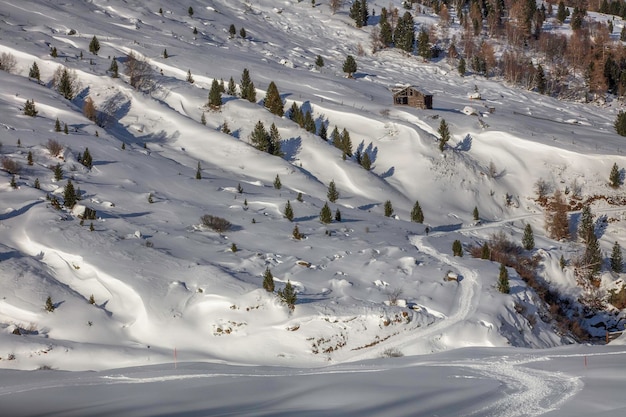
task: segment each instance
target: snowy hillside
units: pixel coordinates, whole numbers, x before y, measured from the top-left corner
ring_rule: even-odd
[[[113,368],[157,366],[128,372],[144,375],[136,382],[149,384],[152,370],[167,382],[178,378],[169,365],[175,361],[181,369],[180,380],[194,380],[193,372],[255,376],[233,365],[258,365],[258,375],[316,374],[304,386],[319,390],[335,370],[356,384],[359,373],[385,372],[385,382],[404,381],[403,366],[429,380],[450,362],[449,378],[494,379],[527,394],[518,401],[499,402],[502,392],[492,380],[474,388],[441,382],[437,387],[455,387],[471,404],[469,415],[540,415],[557,409],[582,389],[581,377],[562,376],[560,372],[578,372],[569,361],[599,354],[604,368],[610,368],[606,354],[622,354],[621,348],[588,347],[562,348],[582,340],[558,323],[549,305],[510,267],[510,293],[498,291],[500,263],[471,257],[470,250],[500,235],[519,245],[527,223],[533,227],[535,248],[524,253],[537,259],[537,280],[568,306],[567,317],[599,341],[608,329],[618,328],[623,313],[611,305],[591,315],[578,300],[585,295],[571,266],[560,268],[559,259],[574,260],[584,248],[576,239],[553,241],[544,230],[546,206],[537,200],[537,182],[565,192],[571,202],[590,202],[605,263],[597,292],[605,299],[622,285],[621,274],[609,272],[609,255],[615,242],[626,245],[623,187],[609,187],[611,166],[626,167],[624,140],[612,129],[620,102],[599,105],[562,101],[471,74],[462,78],[446,59],[427,62],[391,49],[371,54],[368,40],[377,16],[363,29],[354,28],[346,6],[334,15],[325,2],[269,1],[191,1],[174,5],[151,1],[95,0],[88,2],[35,1],[27,3],[10,0],[0,3],[0,53],[16,59],[12,73],[0,71],[0,277],[0,369],[107,370],[112,386],[121,383]],[[371,170],[287,117],[293,103],[311,112],[317,126],[348,131],[355,151],[372,158]],[[206,106],[213,79],[239,84],[245,67],[257,89],[254,103],[225,93],[219,111]],[[392,105],[392,86],[413,84],[434,94],[433,110]],[[251,147],[250,136],[258,122],[278,127],[283,156],[274,156]],[[125,71],[130,53],[149,63],[150,89],[134,89]],[[75,77],[76,97],[68,101],[55,88],[54,73],[65,66]],[[288,113],[280,118],[263,107],[265,93],[271,81],[276,83]],[[425,416],[438,409],[445,415],[458,415],[459,408],[438,397],[417,410]],[[64,204],[69,179],[82,199],[72,208],[54,209],[54,200]],[[201,224],[204,214],[230,221],[230,229],[217,232]],[[290,283],[298,298],[292,311],[276,294]],[[222,409],[242,415],[289,415],[275,409],[237,411],[223,403]],[[359,63],[354,78],[347,78],[341,67],[349,54]],[[188,399],[187,410],[211,416],[218,410]],[[441,152],[438,130],[445,119],[452,138]],[[5,370],[1,375],[31,387],[28,375]],[[570,229],[574,236],[580,217],[580,204],[570,211]],[[417,25],[438,23],[437,15],[416,15]],[[82,111],[91,99],[97,110],[96,124]],[[424,223],[410,221],[416,201],[424,212]],[[535,363],[558,358],[560,364],[534,372]],[[388,415],[408,415],[418,405],[413,401]],[[273,274],[274,293],[263,289],[264,272]],[[320,212],[328,202],[334,221],[321,223]],[[36,118],[23,114],[27,99],[35,101]],[[2,384],[0,402],[19,391]],[[343,413],[382,415],[365,406]],[[333,181],[340,197],[331,203],[327,194]],[[401,2],[369,2],[376,11]],[[40,70],[40,82],[28,77],[34,62]],[[97,55],[88,52],[94,35],[101,45]],[[462,242],[463,256],[453,256],[453,242]],[[81,164],[86,148],[93,159],[92,167]],[[96,219],[82,219],[85,207],[96,211]],[[119,63],[120,78],[112,78],[111,64]],[[245,377],[245,393],[259,389]],[[410,395],[398,387],[391,401]],[[287,202],[294,209],[291,222],[284,214]],[[385,216],[386,201],[392,203],[393,215]],[[537,409],[519,406],[539,399]],[[36,408],[27,409],[13,415],[32,415]],[[56,156],[51,150],[56,142],[63,148]],[[557,348],[544,356],[536,349]],[[57,119],[67,132],[54,130]],[[295,226],[305,238],[294,239]],[[319,54],[325,66],[314,65]],[[64,172],[55,179],[56,165]],[[481,100],[468,99],[478,91]],[[491,365],[472,365],[474,359]],[[469,105],[476,114],[462,112]]]

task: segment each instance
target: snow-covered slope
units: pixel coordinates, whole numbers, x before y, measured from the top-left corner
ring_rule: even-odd
[[[15,73],[0,72],[0,153],[22,165],[13,190],[10,173],[0,171],[0,367],[26,369],[45,367],[78,370],[157,364],[174,360],[311,367],[377,357],[399,351],[408,356],[471,346],[546,348],[573,341],[545,322],[544,305],[511,269],[511,295],[497,292],[498,263],[451,255],[453,241],[475,246],[500,230],[518,242],[526,222],[532,225],[544,261],[543,276],[574,301],[581,294],[570,271],[558,268],[560,254],[570,256],[580,249],[573,244],[554,242],[543,235],[543,208],[536,203],[535,183],[541,178],[553,188],[576,190],[582,195],[621,196],[607,185],[611,165],[626,166],[622,141],[611,129],[618,108],[565,102],[477,77],[462,77],[445,61],[427,63],[392,50],[369,54],[369,28],[355,29],[344,11],[332,16],[327,5],[292,1],[195,1],[164,7],[157,2],[113,1],[71,2],[2,2],[0,51],[16,57]],[[368,172],[333,146],[285,117],[272,116],[261,104],[269,82],[275,81],[288,108],[294,102],[311,111],[317,123],[349,130],[353,144],[373,158],[373,169]],[[132,52],[149,60],[155,85],[148,93],[133,89],[125,76],[114,79],[107,72],[112,59]],[[239,81],[246,67],[258,91],[256,104],[226,95],[220,112],[205,108],[212,79]],[[434,110],[392,107],[390,88],[397,84],[415,84],[434,93]],[[249,145],[248,138],[257,121],[276,125],[282,137],[283,159],[260,152]],[[625,245],[623,208],[598,201],[592,209],[610,219],[600,241],[606,254],[615,240]],[[298,301],[293,312],[261,287],[265,268],[271,269],[278,291],[289,281],[297,289]],[[81,88],[71,103],[53,90],[53,74],[61,64],[75,72]],[[68,178],[83,192],[76,209],[55,211],[46,196],[62,197]],[[341,197],[330,208],[341,212],[341,220],[326,226],[318,221],[330,181],[335,181]],[[234,225],[228,232],[217,233],[200,226],[204,213],[225,218]],[[84,117],[81,111],[87,96],[110,117],[99,126]],[[439,150],[437,130],[442,119],[448,122],[453,137],[444,153]],[[354,79],[345,78],[341,67],[348,53],[356,57],[359,69]],[[425,213],[425,224],[410,223],[410,211],[417,200]],[[33,119],[21,111],[26,99],[34,99],[39,114]],[[45,145],[51,138],[65,146],[61,155],[52,156]],[[95,161],[89,170],[76,159],[87,147]],[[26,78],[33,61],[40,67],[42,83]],[[95,209],[97,220],[80,222],[82,207]],[[246,30],[247,38],[228,36],[229,24]],[[93,35],[102,45],[97,57],[87,51]],[[619,277],[605,273],[605,289],[616,287]],[[68,134],[53,131],[56,118],[69,126]],[[383,202],[392,201],[395,216],[384,217]],[[64,179],[56,181],[50,168],[60,163]],[[289,200],[295,217],[292,223],[282,215]],[[306,239],[294,240],[291,233],[296,223]],[[57,306],[53,313],[43,309],[48,295]],[[461,110],[470,104],[480,115],[467,117]],[[484,100],[472,103],[467,97],[477,89]],[[450,270],[460,276],[459,282],[443,280]],[[320,70],[313,64],[318,53],[326,64]],[[475,223],[471,214],[477,206],[482,222]],[[59,58],[49,56],[50,47],[57,47]],[[225,121],[234,134],[220,132]],[[283,188],[271,185],[278,174]],[[33,154],[33,166],[27,165],[27,152]],[[188,69],[196,82],[185,82]],[[202,179],[195,179],[199,163]]]

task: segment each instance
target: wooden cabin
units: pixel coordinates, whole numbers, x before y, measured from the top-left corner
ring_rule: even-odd
[[[422,109],[432,109],[433,95],[426,92],[414,86],[406,86],[404,87],[396,87],[392,88],[393,99],[394,105],[405,105]]]

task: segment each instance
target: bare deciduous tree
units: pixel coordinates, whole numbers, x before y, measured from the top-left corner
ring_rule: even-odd
[[[0,70],[3,70],[9,73],[13,73],[16,67],[17,62],[15,58],[12,54],[4,52],[0,55]]]
[[[151,75],[151,69],[149,63],[144,59],[134,54],[134,52],[130,52],[126,57],[125,66],[125,73],[129,78],[129,82],[131,86],[139,90],[144,91],[149,90],[153,87],[154,83],[153,77]]]
[[[330,0],[329,2],[329,6],[333,15],[334,14],[341,8],[343,4],[343,0]]]

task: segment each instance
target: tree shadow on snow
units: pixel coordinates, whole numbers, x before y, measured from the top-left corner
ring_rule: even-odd
[[[458,142],[454,149],[458,151],[463,151],[467,152],[471,150],[472,142],[472,138],[470,134],[467,134],[463,139],[462,141]]]
[[[281,150],[284,154],[284,159],[288,161],[293,162],[293,161],[300,150],[302,145],[302,141],[301,137],[292,138],[285,140],[281,141]]]
[[[380,177],[384,179],[390,177],[394,175],[395,171],[395,167],[390,167],[388,170],[381,174],[380,173]]]

